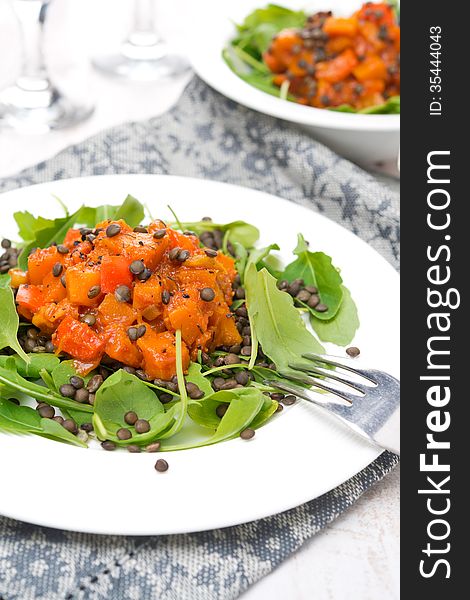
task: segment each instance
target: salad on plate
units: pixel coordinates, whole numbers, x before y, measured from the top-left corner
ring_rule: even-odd
[[[254,10],[237,28],[236,35],[223,50],[223,58],[234,73],[249,84],[269,94],[304,105],[322,109],[371,114],[396,114],[400,112],[400,41],[399,8],[389,3],[366,2],[353,14],[346,17],[334,15],[330,10],[309,14],[302,10],[296,11],[274,4]]]
[[[323,353],[322,341],[348,347],[359,325],[355,304],[330,256],[310,246],[301,233],[290,264],[283,266],[276,257],[277,243],[261,248],[257,246],[259,230],[247,222],[215,223],[207,217],[198,222],[186,222],[178,215],[170,222],[145,216],[144,207],[131,195],[119,206],[82,207],[74,213],[48,219],[23,211],[14,214],[21,240],[18,244],[4,238],[0,260],[0,431],[12,434],[33,434],[83,447],[100,444],[106,450],[124,448],[133,453],[178,450],[213,444],[234,438],[251,439],[259,428],[297,399],[266,385],[266,379],[281,378],[305,352]],[[155,466],[161,472],[169,467],[162,459]]]

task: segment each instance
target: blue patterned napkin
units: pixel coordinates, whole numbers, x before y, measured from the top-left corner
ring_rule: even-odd
[[[86,141],[63,151],[59,155],[0,182],[0,192],[21,186],[70,177],[119,173],[158,173],[200,177],[244,185],[269,192],[310,207],[347,227],[374,247],[398,269],[399,203],[398,193],[288,124],[242,107],[220,95],[196,78],[191,82],[176,106],[165,115],[143,122],[126,124],[101,133]],[[229,600],[237,597],[252,584],[272,570],[306,541],[342,513],[373,484],[383,478],[399,461],[395,455],[384,452],[378,459],[350,480],[323,496],[288,512],[241,526],[195,534],[143,538],[87,535],[42,528],[0,517],[0,600]]]

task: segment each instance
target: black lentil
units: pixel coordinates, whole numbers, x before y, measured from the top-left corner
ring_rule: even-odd
[[[182,248],[176,247],[169,251],[169,259],[172,260],[177,260],[177,258],[181,249]]]
[[[190,398],[196,400],[200,399],[204,396],[204,392],[195,384],[191,382],[187,382],[186,385],[186,390]]]
[[[141,434],[150,431],[150,425],[148,421],[144,419],[138,419],[135,423],[135,429],[137,433]]]
[[[151,276],[152,275],[152,271],[149,269],[145,267],[143,271],[137,275],[137,279],[140,281],[144,282],[148,280]]]
[[[52,269],[52,273],[54,277],[60,277],[62,273],[63,269],[63,265],[60,262],[56,262],[58,263],[55,263]]]
[[[155,465],[155,469],[159,472],[164,472],[168,470],[169,466],[166,460],[162,459],[157,460],[157,461]]]
[[[296,298],[298,300],[301,302],[306,303],[308,302],[311,296],[311,295],[306,289],[302,289],[297,293]]]
[[[225,380],[224,379],[224,384],[220,386],[220,390],[230,390],[235,388],[236,386],[237,388],[237,382],[235,378],[230,378]]]
[[[190,256],[190,251],[185,249],[179,252],[177,256],[177,260],[180,262],[185,262]]]
[[[310,308],[314,308],[320,303],[320,299],[318,295],[314,294],[312,294],[307,302],[307,304]]]
[[[102,384],[104,380],[103,376],[99,374],[97,374],[92,377],[87,384],[86,388],[88,392],[92,394],[96,393]]]
[[[243,386],[245,386],[249,383],[250,379],[250,377],[247,371],[240,371],[236,373],[234,377],[237,383]]]
[[[166,305],[170,302],[171,297],[170,293],[166,290],[165,289],[162,293],[162,303]]]
[[[159,451],[161,444],[159,441],[157,441],[150,444],[145,448],[147,452],[151,453]]]
[[[141,448],[138,446],[134,444],[131,444],[127,446],[127,451],[131,453],[139,453],[141,452]]]
[[[166,229],[160,229],[153,234],[153,237],[156,239],[162,239],[167,234]]]
[[[137,422],[138,418],[137,414],[133,411],[128,411],[124,416],[124,421],[129,425],[133,425]]]
[[[131,299],[131,291],[129,287],[125,285],[121,285],[116,288],[116,289],[114,293],[116,299],[120,302],[129,302]]]
[[[119,440],[127,440],[132,438],[132,434],[130,430],[126,428],[121,428],[117,431],[116,435]]]
[[[238,357],[236,354],[230,353],[224,357],[224,364],[226,365],[230,365],[237,364],[240,362]]]
[[[242,431],[241,430],[240,436],[242,439],[247,440],[252,439],[255,435],[255,430],[251,428],[247,428]]]
[[[295,403],[297,400],[296,396],[292,395],[293,394],[289,394],[285,396],[281,401],[284,405],[289,406]]]
[[[115,443],[109,440],[108,440],[101,443],[102,448],[107,451],[114,451],[117,447]]]
[[[81,377],[75,376],[71,376],[69,382],[76,390],[80,389],[84,387],[84,381]]]
[[[89,290],[87,295],[89,299],[93,299],[97,297],[101,292],[101,290],[100,286],[96,285],[97,286],[92,286]]]
[[[146,227],[142,226],[136,226],[135,228],[134,226],[133,232],[140,233],[148,233],[148,229]]]
[[[360,355],[360,349],[357,347],[352,346],[354,347],[349,347],[346,349],[346,353],[351,357],[354,358]]]
[[[76,434],[78,430],[78,428],[76,422],[72,419],[65,419],[62,424],[62,425],[65,429],[71,433]]]
[[[73,385],[69,384],[64,384],[60,386],[59,391],[62,396],[70,398],[74,398],[76,390]]]
[[[129,268],[130,272],[135,275],[138,275],[144,271],[145,267],[145,266],[142,260],[135,260],[130,264]]]
[[[111,237],[113,237],[117,235],[121,232],[121,226],[117,223],[111,223],[106,229],[106,236],[110,238]]]
[[[42,404],[37,407],[37,410],[39,414],[42,418],[52,419],[55,415],[55,411],[53,407],[47,404]]]
[[[93,314],[89,313],[87,313],[81,317],[81,321],[86,324],[90,327],[94,326],[96,323],[96,318]]]
[[[87,403],[89,400],[89,392],[84,388],[82,388],[77,390],[74,397],[75,401],[79,402],[80,403]]]
[[[61,254],[67,254],[69,253],[69,249],[64,245],[61,244],[57,246],[57,251]]]
[[[215,298],[215,292],[212,288],[208,287],[206,287],[200,290],[200,299],[206,302],[212,302]]]

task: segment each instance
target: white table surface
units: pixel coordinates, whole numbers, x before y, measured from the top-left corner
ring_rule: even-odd
[[[96,100],[96,112],[88,121],[72,129],[36,136],[21,134],[0,128],[0,177],[4,177],[52,156],[69,145],[80,141],[107,127],[130,120],[139,120],[162,113],[176,101],[190,76],[183,77],[176,81],[151,84],[131,84],[102,77],[88,68],[87,58],[116,44],[125,31],[131,5],[130,0],[63,0],[51,6],[46,36],[48,61],[57,80],[75,94],[92,95]],[[399,469],[366,493],[352,508],[309,542],[275,571],[252,587],[242,596],[246,600],[344,600],[399,600]],[[160,31],[184,52],[187,28],[191,27],[192,11],[197,9],[197,3],[189,0],[174,0],[161,3]],[[0,62],[0,89],[15,77],[19,63],[19,40],[6,0],[0,0],[0,53],[11,60]]]

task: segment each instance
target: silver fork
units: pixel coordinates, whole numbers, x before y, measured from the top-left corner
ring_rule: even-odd
[[[312,354],[301,355],[310,362],[289,364],[289,369],[296,370],[279,374],[289,382],[271,379],[264,380],[265,384],[285,392],[291,393],[325,409],[370,442],[400,455],[400,383],[395,377],[378,370],[357,368],[352,366],[353,361],[337,362],[334,357]],[[342,400],[344,403],[333,402],[324,394],[319,393],[318,390],[331,394]],[[297,385],[289,381],[297,382],[302,385]],[[338,369],[347,372],[342,373]]]

